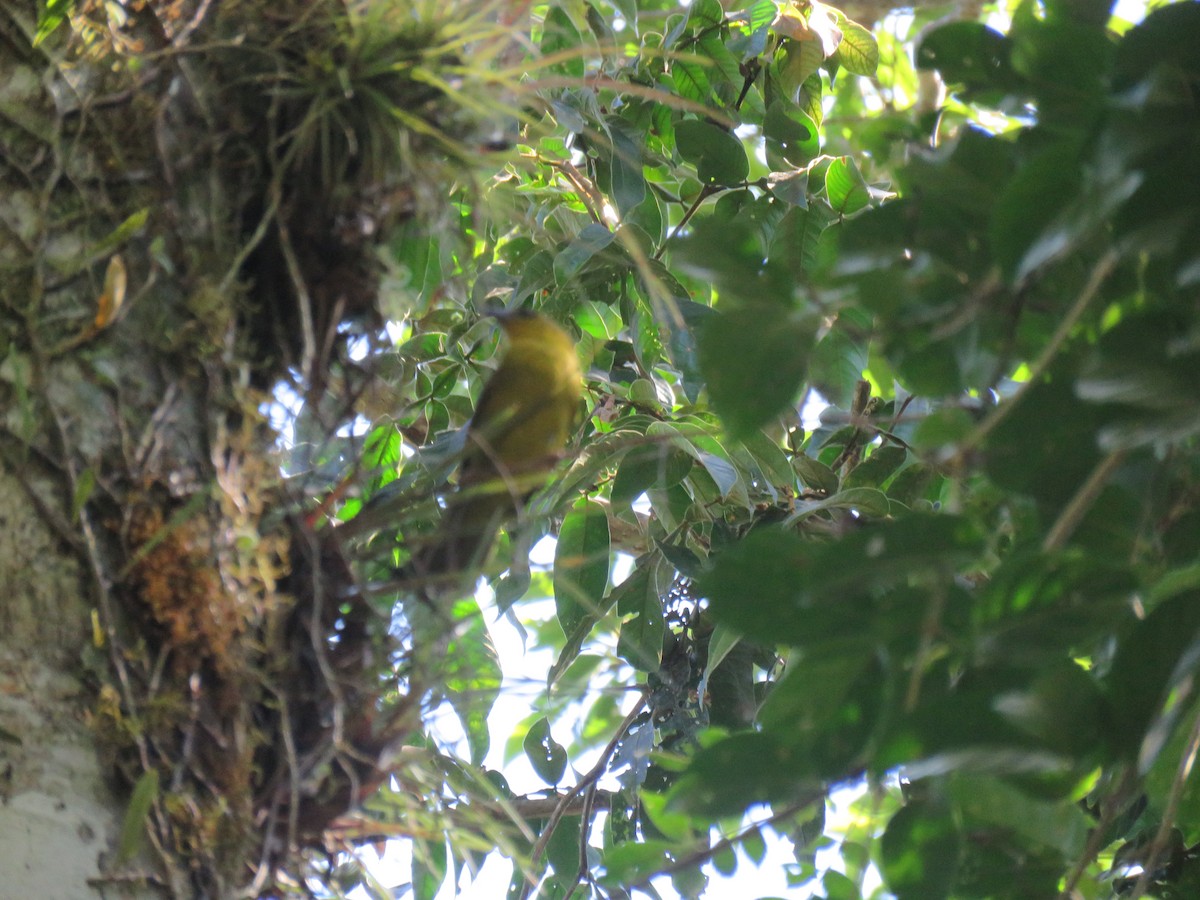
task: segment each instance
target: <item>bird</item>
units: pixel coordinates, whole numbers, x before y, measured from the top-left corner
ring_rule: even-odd
[[[574,342],[564,329],[544,315],[522,308],[492,313],[506,336],[507,347],[499,366],[486,382],[466,431],[456,490],[447,497],[445,511],[435,533],[415,550],[407,568],[411,576],[430,586],[440,583],[461,584],[463,575],[482,569],[499,528],[519,517],[525,500],[540,486],[561,456],[573,428],[582,396],[583,380]]]

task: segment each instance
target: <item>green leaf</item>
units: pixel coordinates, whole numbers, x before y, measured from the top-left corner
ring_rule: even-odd
[[[624,509],[652,487],[667,488],[681,482],[693,466],[693,458],[672,443],[663,441],[651,441],[647,437],[647,443],[634,447],[625,454],[618,466],[611,491],[610,498],[615,514],[620,516]]]
[[[671,72],[672,84],[680,97],[700,103],[707,103],[712,96],[713,88],[704,66],[686,59],[677,59],[672,63]]]
[[[711,307],[688,300],[682,300],[677,304],[678,315],[667,316],[668,344],[671,359],[681,375],[685,396],[694,404],[705,384],[698,359],[697,334],[702,330],[704,321],[717,314]],[[685,293],[680,286],[676,295]]]
[[[737,437],[747,435],[781,413],[796,397],[807,370],[807,358],[813,342],[814,328],[808,318],[777,307],[737,309],[719,314],[707,322],[700,338],[700,365],[707,378],[710,397],[714,408],[731,434]]]
[[[610,538],[607,512],[604,506],[594,501],[585,500],[576,504],[565,516],[556,544],[553,578],[555,601],[558,619],[565,635],[570,635],[587,616],[600,616],[607,607],[604,597],[609,571]]]
[[[745,181],[749,173],[749,164],[744,147],[739,139],[728,131],[704,120],[690,119],[677,123],[675,128],[678,151],[684,160],[696,166],[699,180],[705,185],[736,185]]]
[[[1175,730],[1170,740],[1159,752],[1145,777],[1146,792],[1150,798],[1169,797],[1181,788],[1176,781],[1182,766],[1186,765],[1188,755],[1194,752],[1191,746],[1190,728],[1180,728]],[[1189,846],[1200,840],[1200,780],[1189,776],[1182,786],[1179,798],[1179,812],[1176,822]],[[1187,716],[1195,716],[1194,705]]]
[[[688,25],[703,31],[708,31],[724,23],[725,17],[724,9],[718,0],[697,0],[692,4],[689,14]]]
[[[826,171],[825,184],[827,200],[834,211],[843,216],[849,216],[867,207],[870,201],[870,191],[853,158],[842,156],[831,161]]]
[[[793,166],[798,168],[804,166],[820,153],[819,130],[815,123],[803,112],[791,104],[783,101],[774,101],[767,110],[763,126],[763,132],[769,165],[775,170],[781,170]]]
[[[641,139],[633,129],[621,120],[608,120],[608,131],[611,141],[611,152],[609,172],[609,192],[617,208],[628,222],[630,213],[647,198],[647,186],[643,175]],[[649,232],[654,235],[661,230],[661,226]],[[657,204],[651,204],[651,208],[657,210]]]
[[[945,81],[951,85],[962,84],[969,88],[990,87],[1006,87],[1017,81],[1009,62],[1010,46],[1008,38],[982,23],[961,21],[949,23],[934,30],[922,41],[917,52],[917,65],[919,69],[937,69]]]
[[[149,813],[160,795],[160,778],[157,769],[149,769],[140,776],[131,793],[129,803],[122,820],[121,830],[116,851],[116,863],[121,864],[129,863],[139,852],[146,842],[146,826]]]
[[[846,875],[836,870],[828,870],[822,877],[822,887],[825,893],[826,900],[860,900],[861,896],[856,883]]]
[[[582,820],[579,815],[565,816],[555,824],[555,829],[547,844],[546,856],[556,875],[568,881],[574,877],[579,865],[580,835]],[[548,890],[540,896],[556,896],[552,890]],[[559,896],[566,896],[565,890]]]
[[[554,284],[557,271],[557,258],[543,250],[532,255],[521,268],[519,280],[513,296],[514,305],[520,304],[538,292]]]
[[[719,847],[712,857],[712,866],[721,876],[730,877],[737,871],[737,854],[732,846],[724,845]]]
[[[1080,759],[1095,758],[1105,745],[1101,730],[1110,720],[1109,711],[1102,697],[1097,680],[1073,662],[1059,661],[1040,671],[1027,688],[1003,694],[995,701],[995,709],[1009,721],[1052,752]]]
[[[1072,385],[1066,379],[1060,378],[1052,382],[1037,384],[1029,388],[1016,408],[994,429],[985,446],[985,465],[988,475],[1001,487],[1030,495],[1052,507],[1066,502],[1094,469],[1101,457],[1095,438],[1108,415],[1090,404],[1080,402]],[[1071,446],[1071,453],[1061,452],[1064,446]]]
[[[836,492],[839,486],[839,478],[830,468],[816,459],[805,454],[798,454],[792,458],[792,464],[803,485],[810,490],[818,491],[830,494]]]
[[[577,658],[584,643],[599,620],[599,616],[585,615],[576,625],[573,631],[567,634],[564,645],[557,659],[550,669],[547,676],[547,683],[548,687],[556,684],[558,680]],[[619,588],[614,590],[606,602],[606,606],[611,603]]]
[[[533,723],[523,741],[523,748],[535,772],[549,785],[557,785],[564,775],[568,759],[566,749],[553,738],[548,719],[542,717]]]
[[[707,680],[709,674],[720,665],[725,658],[742,640],[741,635],[724,625],[718,624],[714,629],[709,642],[707,665],[702,682]]]
[[[963,409],[951,407],[934,410],[918,424],[912,443],[916,449],[936,453],[942,453],[968,436],[976,425],[970,413]]]
[[[1080,780],[1091,773],[1094,763],[1084,765],[1040,741],[1028,731],[1000,712],[1006,701],[1028,688],[1029,672],[1002,664],[968,670],[949,688],[940,677],[926,676],[916,707],[892,723],[887,735],[879,741],[873,764],[881,770],[901,764],[913,779],[963,772],[1007,776],[1058,800],[1076,789]],[[948,589],[946,605],[964,602],[960,591]]]
[[[641,589],[622,596],[622,607],[626,610],[632,609],[636,614],[633,618],[622,622],[618,641],[617,654],[639,671],[652,672],[657,671],[661,663],[665,625],[661,599],[650,577],[636,584]]]
[[[851,634],[808,642],[811,646],[789,668],[787,675],[772,690],[759,713],[759,720],[763,728],[797,751],[800,759],[795,775],[834,780],[844,778],[861,765],[860,757],[879,719],[886,678],[875,648],[869,641]]]
[[[675,868],[670,874],[671,886],[683,900],[703,900],[709,881],[702,864],[697,863],[680,868]]]
[[[732,90],[741,86],[743,80],[739,60],[727,47],[720,33],[716,31],[707,31],[698,37],[696,48],[708,60],[710,73],[719,73],[719,77],[713,76],[719,96],[732,100]],[[758,97],[755,93],[755,100],[748,103],[749,95],[744,99],[744,112],[749,114],[751,107]]]
[[[877,448],[847,475],[843,483],[844,489],[849,490],[861,487],[879,487],[908,460],[908,454],[905,448],[892,444]]]
[[[528,566],[515,562],[498,578],[493,580],[491,584],[495,597],[497,608],[501,613],[505,613],[519,600],[526,594],[532,584],[532,576]]]
[[[768,27],[774,20],[778,13],[777,8],[773,0],[755,0],[740,13],[744,17],[748,30],[753,33]]]
[[[826,59],[819,41],[813,40],[797,40],[785,38],[773,67],[786,100],[793,101],[801,88],[810,77],[815,75]]]
[[[615,603],[618,616],[624,617],[643,611],[648,605],[647,593],[657,599],[658,595],[654,585],[653,575],[657,562],[657,554],[645,554],[638,557],[628,577],[612,590],[609,600]]]
[[[64,20],[75,4],[76,0],[45,0],[44,6],[38,10],[37,30],[33,42],[33,47],[37,48],[53,33]]]
[[[615,235],[608,227],[598,223],[593,223],[586,226],[572,242],[554,258],[554,280],[560,286],[569,284],[589,261],[611,244]]]
[[[655,545],[677,572],[687,577],[698,577],[706,569],[706,563],[697,554],[684,544],[656,540]]]
[[[751,861],[756,865],[761,865],[766,856],[767,848],[765,839],[761,831],[757,830],[751,830],[746,835],[741,844],[743,850]]]
[[[748,500],[740,474],[724,453],[712,453],[697,447],[694,454],[703,468],[712,479],[720,494],[722,499],[735,500],[742,505],[748,505]]]
[[[489,749],[490,739],[487,718],[499,693],[503,675],[496,650],[480,609],[473,597],[459,599],[453,611],[456,627],[447,648],[443,672],[447,700],[460,719],[467,737],[473,763],[481,764]]]
[[[1195,340],[1181,341],[1175,336],[1187,329],[1184,318],[1166,310],[1128,316],[1104,335],[1076,385],[1076,394],[1090,403],[1101,404],[1108,422],[1098,431],[1097,440],[1106,449],[1135,447],[1189,439],[1200,432],[1200,402],[1192,389],[1195,374],[1200,363],[1200,349]]]
[[[915,463],[906,466],[894,477],[887,490],[888,500],[911,508],[918,500],[928,499],[931,494],[936,494],[936,485],[941,484],[941,477],[933,467],[920,463]]]
[[[693,813],[717,816],[736,816],[755,803],[794,800],[806,787],[796,774],[804,764],[799,751],[767,733],[747,732],[733,735],[699,751],[670,794],[670,808],[678,808]]]
[[[564,55],[565,59],[549,68],[571,78],[582,78],[585,70],[580,34],[566,12],[560,6],[551,6],[545,16],[540,50],[544,56]]]
[[[809,384],[836,407],[849,408],[857,385],[868,366],[866,348],[857,336],[851,336],[860,323],[851,324],[855,314],[847,310],[816,345],[810,364]],[[872,326],[868,318],[864,317],[862,332],[869,333]]]
[[[833,510],[853,510],[864,516],[875,517],[887,516],[890,511],[890,504],[886,494],[876,488],[868,487],[852,487],[840,490],[826,498],[814,501],[799,501],[794,504],[793,511],[787,518],[786,524],[793,524],[808,518],[817,513]]]
[[[780,489],[793,489],[795,482],[795,476],[787,455],[777,443],[761,431],[754,431],[742,437],[741,444],[751,455],[763,475],[773,487]]]
[[[105,255],[117,251],[124,244],[144,229],[150,214],[150,208],[143,208],[131,214],[118,225],[113,231],[106,235],[92,250],[93,255]]]
[[[724,301],[734,305],[790,307],[797,284],[783,260],[764,258],[764,229],[769,226],[749,211],[745,216],[719,217],[714,215],[700,220],[675,250],[675,262],[692,278],[713,284]],[[688,325],[709,325],[708,317],[687,317]],[[779,206],[775,206],[775,212],[782,212]],[[760,210],[764,204],[756,203]]]
[[[949,798],[968,827],[984,824],[1018,835],[1033,846],[1050,849],[1060,854],[1063,859],[1076,859],[1085,847],[1092,822],[1080,805],[1039,800],[996,777],[957,773],[949,781]]]
[[[89,467],[79,473],[72,502],[71,513],[71,520],[76,519],[90,498],[94,490],[96,482],[96,473],[93,468]]]
[[[1022,283],[1039,270],[1066,258],[1088,244],[1098,232],[1108,227],[1120,207],[1144,181],[1138,173],[1110,176],[1101,190],[1084,191],[1080,158],[1087,150],[1072,141],[1051,146],[1033,159],[1025,162],[997,200],[990,234],[998,260],[1015,283]]]
[[[838,22],[842,32],[842,39],[837,48],[836,60],[839,65],[851,74],[867,77],[875,77],[880,59],[878,44],[872,32],[858,23],[839,15]]]
[[[698,581],[701,592],[710,598],[713,616],[750,637],[766,641],[807,645],[841,637],[850,637],[868,631],[875,615],[871,598],[873,592],[917,578],[950,573],[974,560],[982,549],[980,534],[970,522],[953,516],[914,513],[862,528],[828,544],[815,544],[787,531],[759,528],[715,558],[708,573]]]
[[[448,867],[448,849],[442,841],[431,845],[422,839],[414,847],[411,881],[415,900],[435,900],[446,879]]]
[[[668,808],[668,796],[648,791],[643,791],[640,796],[644,811],[657,830],[665,836],[674,840],[682,840],[691,836],[692,832],[690,818],[676,810]]]
[[[1117,87],[1122,92],[1147,76],[1166,63],[1183,74],[1195,75],[1197,71],[1195,56],[1195,35],[1200,24],[1200,8],[1190,2],[1157,7],[1137,28],[1132,30],[1118,46],[1116,65]]]
[[[1187,704],[1183,702],[1191,692],[1197,669],[1200,665],[1200,591],[1189,590],[1168,599],[1157,606],[1122,639],[1105,680],[1113,719],[1110,735],[1120,751],[1130,757],[1137,757],[1144,772],[1168,740]],[[1182,691],[1166,709],[1167,698],[1176,690]]]
[[[647,840],[625,842],[606,849],[603,858],[604,874],[598,879],[601,885],[614,888],[620,888],[625,885],[637,883],[663,870],[669,865],[675,845],[666,841]]]
[[[960,862],[963,839],[955,824],[948,808],[922,803],[905,806],[891,818],[882,838],[880,865],[884,881],[899,900],[941,900],[950,896]]]

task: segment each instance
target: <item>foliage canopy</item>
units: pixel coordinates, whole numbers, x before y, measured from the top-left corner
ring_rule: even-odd
[[[860,897],[869,868],[883,876],[873,895],[904,898],[1190,896],[1199,880],[1200,797],[1188,777],[1200,730],[1193,688],[1200,644],[1200,409],[1193,379],[1200,368],[1200,105],[1200,5],[1164,6],[1134,25],[1111,18],[1107,3],[1024,3],[999,10],[1004,27],[944,18],[942,9],[886,18],[873,32],[826,5],[612,2],[539,7],[516,157],[492,183],[487,208],[464,202],[460,233],[410,233],[393,247],[415,314],[396,353],[397,390],[414,402],[367,437],[375,459],[409,460],[399,445],[462,425],[478,378],[476,315],[489,295],[537,308],[573,328],[588,379],[588,415],[555,482],[534,500],[493,581],[496,609],[525,617],[532,645],[555,652],[544,692],[508,743],[556,793],[556,815],[531,821],[512,896],[622,896],[666,872],[682,896],[701,896],[707,872],[732,873],[735,847],[756,858],[769,831],[795,846],[790,878],[832,898]],[[500,669],[476,649],[449,685],[476,766],[489,750],[486,715]],[[448,858],[438,842],[418,844],[414,891],[429,897],[447,870],[476,864],[478,851],[451,831]],[[829,792],[859,784],[859,825],[822,836]],[[557,530],[553,574],[527,567],[523,547]],[[814,852],[837,840],[846,873],[818,871]],[[555,598],[556,622],[530,620],[542,595]],[[809,428],[799,414],[813,397],[828,404]],[[769,825],[742,818],[755,804],[769,804]],[[499,798],[522,804],[490,770]]]

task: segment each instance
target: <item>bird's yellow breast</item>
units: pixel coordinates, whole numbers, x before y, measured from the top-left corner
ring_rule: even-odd
[[[488,457],[492,466],[516,470],[543,465],[561,451],[569,436],[582,392],[582,377],[574,345],[569,336],[553,322],[540,316],[524,316],[501,322],[509,338],[509,346],[500,366],[489,380],[481,396],[469,430],[468,443],[477,445],[479,453],[469,448],[468,454]]]

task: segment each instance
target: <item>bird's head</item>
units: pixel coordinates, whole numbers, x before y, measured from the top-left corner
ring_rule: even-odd
[[[511,344],[533,343],[547,345],[565,344],[574,346],[560,326],[543,315],[525,308],[518,308],[510,310],[495,310],[488,313],[497,320]]]

